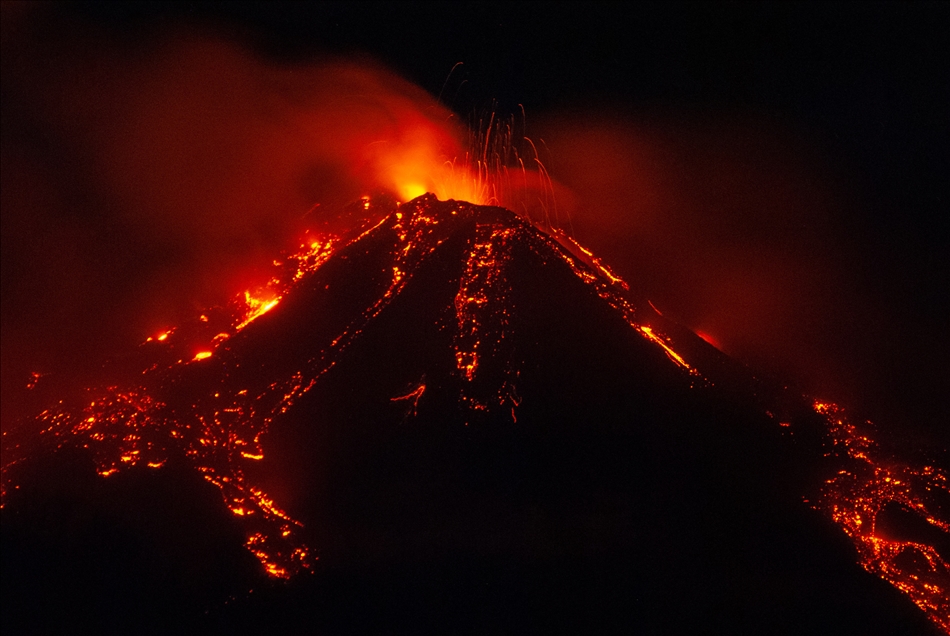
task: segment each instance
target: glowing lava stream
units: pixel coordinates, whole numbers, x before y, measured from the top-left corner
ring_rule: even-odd
[[[950,633],[950,562],[931,545],[919,542],[881,537],[877,531],[878,515],[886,504],[893,503],[905,507],[934,527],[950,534],[950,520],[941,516],[939,504],[934,498],[940,494],[950,495],[950,483],[946,472],[931,466],[915,468],[892,461],[885,461],[876,443],[848,419],[842,408],[830,403],[814,402],[814,410],[826,418],[831,446],[828,452],[844,463],[836,476],[827,480],[816,508],[828,513],[853,541],[863,569],[882,578],[903,592],[946,632]]]
[[[229,510],[242,519],[248,533],[246,547],[258,558],[269,575],[285,578],[313,565],[307,548],[298,541],[295,531],[301,524],[288,516],[264,492],[248,483],[241,465],[245,460],[258,461],[264,457],[260,442],[270,420],[256,418],[254,406],[245,389],[225,398],[215,392],[212,406],[196,402],[188,413],[178,413],[153,397],[146,386],[127,388],[111,386],[86,390],[78,406],[61,401],[35,418],[44,426],[39,433],[42,446],[57,448],[73,442],[91,450],[100,476],[109,477],[125,468],[143,464],[150,468],[162,468],[174,449],[186,456],[204,479],[218,487]],[[290,276],[274,276],[263,288],[271,298],[265,302],[248,292],[234,302],[229,320],[230,328],[199,345],[200,349],[188,363],[182,359],[167,365],[154,364],[142,371],[143,384],[156,386],[180,365],[208,360],[224,342],[276,306],[284,293],[308,273],[316,271],[334,252],[338,239],[311,240],[277,266],[291,264]],[[7,495],[9,470],[25,458],[24,448],[3,449],[5,457],[15,457],[3,465],[3,496]],[[146,340],[142,346],[175,347],[178,329],[170,329]],[[202,313],[198,322],[207,323],[209,318]]]
[[[430,194],[394,208],[381,221],[349,242],[333,236],[307,239],[298,252],[274,263],[279,272],[259,289],[236,298],[223,326],[210,309],[197,321],[205,330],[197,342],[188,342],[184,325],[147,339],[142,346],[167,355],[142,371],[138,385],[89,389],[75,402],[62,401],[38,415],[40,450],[76,445],[91,449],[100,475],[108,477],[136,464],[160,469],[174,452],[187,458],[204,479],[218,487],[226,505],[246,530],[245,545],[271,576],[285,578],[314,566],[310,549],[299,539],[300,524],[247,478],[244,467],[264,459],[262,440],[270,426],[326,374],[355,339],[400,294],[422,264],[451,235],[460,219],[476,219],[453,305],[457,325],[453,342],[457,374],[462,382],[459,403],[471,413],[509,407],[514,422],[520,401],[515,386],[519,373],[512,351],[509,269],[514,245],[525,244],[543,260],[561,260],[639,335],[661,350],[675,367],[700,386],[712,384],[693,362],[676,350],[672,338],[655,325],[642,324],[626,284],[586,250],[560,231],[542,232],[513,213],[495,208],[490,213],[464,202],[441,203]],[[881,538],[875,532],[876,517],[887,502],[902,505],[942,532],[950,532],[950,523],[933,501],[932,493],[950,493],[946,472],[931,466],[916,468],[884,462],[874,443],[835,406],[817,401],[813,408],[827,420],[826,446],[842,467],[838,475],[828,479],[817,508],[829,514],[855,544],[863,567],[901,590],[937,624],[950,633],[950,566],[932,545]],[[374,236],[385,236],[391,259],[378,295],[302,367],[263,386],[221,390],[184,406],[171,407],[160,399],[162,383],[186,365],[209,365],[224,377],[233,337],[278,306],[282,299],[344,248]],[[12,468],[38,450],[23,444],[4,449],[3,494],[9,492]],[[412,390],[391,400],[410,404],[415,415],[426,389],[424,377]],[[174,360],[183,347],[192,354]],[[492,365],[495,373],[483,373],[485,365]],[[502,378],[500,387],[492,384],[490,378]],[[366,210],[377,204],[364,198]]]
[[[467,258],[454,301],[457,321],[457,330],[454,342],[457,369],[465,380],[460,401],[473,410],[487,411],[492,401],[501,406],[510,403],[512,419],[516,421],[515,409],[519,402],[514,387],[514,381],[518,374],[510,348],[511,338],[510,316],[511,308],[507,301],[510,291],[506,270],[512,259],[511,249],[516,242],[524,238],[525,227],[479,222],[476,227],[474,241]],[[502,373],[505,378],[501,387],[476,387],[479,365],[487,360],[501,360],[507,363]]]

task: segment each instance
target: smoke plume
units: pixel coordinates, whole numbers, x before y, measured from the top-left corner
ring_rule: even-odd
[[[335,207],[382,189],[407,198],[432,189],[432,170],[440,157],[461,154],[451,114],[426,93],[375,64],[332,60],[306,65],[266,61],[229,42],[191,32],[163,33],[135,43],[97,32],[77,33],[5,4],[3,53],[2,234],[3,281],[2,286],[4,423],[32,373],[77,374],[105,356],[139,342],[201,308],[220,303],[242,290],[258,269],[300,237],[304,221],[332,216]]]

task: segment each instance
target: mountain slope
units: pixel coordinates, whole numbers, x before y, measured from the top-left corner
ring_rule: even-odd
[[[4,599],[18,610],[2,619],[11,626],[56,626],[85,621],[111,631],[147,615],[156,631],[183,624],[242,631],[555,631],[587,629],[641,633],[930,633],[933,625],[895,589],[861,569],[851,543],[830,520],[807,506],[841,462],[824,412],[783,387],[761,379],[654,310],[568,237],[540,232],[509,211],[424,197],[398,207],[380,202],[376,223],[357,236],[314,243],[273,286],[273,305],[229,321],[213,313],[105,372],[115,379],[40,414],[46,437],[4,451]],[[52,581],[77,602],[68,605],[37,593]],[[253,566],[252,553],[270,574],[289,582],[269,583]],[[104,540],[118,546],[112,559],[100,563]],[[227,507],[211,505],[216,489]]]

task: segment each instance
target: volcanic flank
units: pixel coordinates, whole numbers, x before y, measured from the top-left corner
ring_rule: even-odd
[[[357,206],[367,223],[348,236],[312,232],[298,253],[277,262],[272,280],[231,307],[210,310],[188,324],[149,339],[135,354],[109,364],[92,389],[51,404],[35,418],[43,434],[4,438],[3,585],[5,630],[98,629],[141,632],[180,629],[317,632],[614,631],[629,633],[929,633],[948,625],[946,519],[936,498],[947,495],[946,475],[932,466],[917,468],[877,462],[874,443],[833,405],[812,403],[777,383],[758,378],[692,333],[662,317],[589,253],[558,231],[543,232],[507,210],[423,196],[405,204],[366,199]],[[875,522],[887,517],[891,533],[874,532]]]

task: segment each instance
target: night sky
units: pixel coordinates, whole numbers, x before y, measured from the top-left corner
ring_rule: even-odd
[[[262,146],[276,153],[290,136],[264,100],[269,80],[258,80],[259,68],[282,68],[280,85],[306,86],[312,69],[340,61],[386,67],[418,89],[383,75],[345,91],[394,91],[437,118],[435,99],[461,123],[513,117],[538,147],[575,234],[666,313],[702,333],[728,353],[816,394],[854,406],[919,446],[942,447],[950,376],[946,369],[948,298],[948,67],[946,45],[950,13],[945,4],[545,4],[179,3],[91,3],[39,8],[3,4],[3,259],[2,282],[4,426],[8,425],[30,370],[80,376],[101,357],[124,349],[239,284],[227,275],[267,258],[292,232],[310,205],[359,192],[324,156],[310,172],[311,186],[284,197],[280,171],[299,170],[273,161],[273,178],[227,171]],[[179,163],[180,139],[163,148],[160,131],[165,104],[185,112],[196,103],[212,121],[207,137],[187,131],[198,159]],[[251,212],[240,214],[182,212],[181,201],[249,182],[257,198],[235,194]],[[198,89],[214,55],[191,65],[188,45],[222,41],[242,59],[205,95]],[[131,151],[97,164],[110,140],[130,137],[145,138],[143,162]],[[299,111],[336,115],[331,79]],[[244,120],[261,139],[228,145]],[[139,181],[154,189],[154,208],[143,209]],[[163,81],[177,89],[155,93]]]

